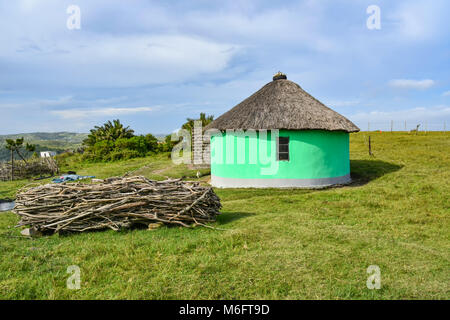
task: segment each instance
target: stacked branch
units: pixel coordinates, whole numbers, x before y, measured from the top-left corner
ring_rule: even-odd
[[[115,230],[127,228],[137,224],[148,224],[159,222],[184,226],[201,225],[215,221],[221,207],[220,200],[211,187],[204,187],[195,182],[186,182],[179,180],[153,181],[141,176],[134,177],[110,178],[97,183],[86,184],[80,183],[49,184],[21,189],[17,195],[15,207],[13,211],[22,218],[17,226],[30,226],[34,229],[41,232],[57,232],[62,231],[81,232],[89,230],[97,230],[109,228]]]
[[[40,158],[38,159],[30,159],[26,162],[22,160],[23,161],[14,161],[14,166],[9,162],[0,162],[0,181],[6,181],[11,180],[11,172],[13,173],[12,176],[14,180],[21,179],[25,179],[41,175],[53,175],[59,171],[56,161],[52,158]]]

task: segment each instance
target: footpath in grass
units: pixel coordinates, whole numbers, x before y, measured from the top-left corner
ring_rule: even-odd
[[[108,231],[27,239],[20,236],[20,230],[12,228],[19,219],[11,213],[0,213],[0,298],[7,299],[292,299],[450,299],[449,267],[450,237],[448,186],[450,175],[450,133],[432,133],[415,135],[406,133],[370,133],[374,157],[368,155],[368,133],[351,134],[351,166],[354,183],[345,187],[320,190],[288,189],[216,189],[224,208],[215,225],[226,230],[220,231],[203,228],[186,229],[175,227],[164,227],[151,231],[139,229],[120,232]],[[81,174],[92,174],[101,178],[122,174],[152,161],[152,165],[138,173],[163,180],[165,176],[182,177],[194,173],[186,167],[176,167],[163,155],[150,159],[138,159],[115,163],[82,165],[74,170]],[[80,266],[81,274],[81,289],[67,290],[67,268],[72,265]],[[369,290],[366,285],[369,265],[379,266],[381,274],[381,290]],[[26,182],[0,182],[0,197],[7,195],[13,198],[16,188]]]

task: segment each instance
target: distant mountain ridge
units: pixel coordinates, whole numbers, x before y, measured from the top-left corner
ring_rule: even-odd
[[[34,133],[22,133],[16,134],[0,135],[0,161],[6,161],[10,159],[10,151],[5,148],[6,143],[6,139],[11,139],[24,138],[26,143],[36,144],[36,152],[51,150],[59,153],[69,149],[74,149],[82,145],[82,141],[89,135],[86,133],[58,132],[53,133],[41,132],[36,132]],[[31,154],[27,155],[31,157]]]
[[[61,132],[50,132],[52,133],[44,132],[35,132],[33,133],[20,133],[16,134],[0,135],[0,141],[4,141],[6,139],[14,139],[23,137],[27,140],[58,140],[65,141],[69,143],[80,143],[86,138],[88,134],[86,133]]]

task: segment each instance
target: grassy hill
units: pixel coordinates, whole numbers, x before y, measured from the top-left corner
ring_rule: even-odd
[[[35,133],[28,133],[5,135],[0,135],[0,161],[5,161],[9,160],[10,156],[9,150],[5,149],[5,139],[15,139],[19,138],[24,137],[25,142],[31,143],[36,145],[36,150],[37,152],[49,150],[59,152],[61,152],[67,149],[73,149],[81,146],[82,141],[87,137],[87,134],[81,133],[60,132],[54,133],[46,133],[39,132]]]
[[[30,240],[20,236],[20,230],[12,228],[19,219],[12,213],[0,213],[0,233],[2,237],[0,249],[0,299],[284,299],[450,299],[448,270],[450,266],[450,206],[448,195],[448,182],[450,178],[450,134],[436,132],[416,135],[396,133],[371,133],[374,157],[368,157],[367,133],[351,134],[351,167],[353,183],[344,187],[319,190],[291,189],[215,189],[223,205],[222,213],[214,225],[226,231],[202,228],[186,229],[166,226],[155,230],[106,231],[60,236],[56,235]],[[170,177],[195,176],[185,165],[176,166],[164,154],[159,156],[106,164],[73,165],[77,172],[102,178],[117,175],[148,165],[136,173],[155,179]],[[67,268],[71,265],[79,265],[81,272],[81,290],[66,289]],[[366,287],[369,265],[378,265],[381,272],[381,290],[371,290]],[[13,197],[17,189],[29,181],[0,182],[0,197]]]

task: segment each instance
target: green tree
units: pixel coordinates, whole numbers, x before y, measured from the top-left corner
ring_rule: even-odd
[[[154,136],[151,134],[147,134],[145,137],[146,142],[148,150],[148,151],[155,152],[157,151],[158,147],[158,139]]]
[[[158,144],[158,151],[161,152],[171,152],[173,148],[179,141],[172,141],[172,135],[167,135],[165,138],[163,143]]]
[[[11,156],[11,182],[14,178],[14,153],[17,153],[22,160],[26,163],[27,163],[27,161],[21,152],[21,148],[23,148],[24,139],[23,137],[15,140],[11,139],[6,139],[6,144],[5,148],[9,150],[10,150]],[[36,148],[36,146],[28,143],[26,143],[25,148],[26,151],[30,152],[34,152]]]
[[[182,129],[185,129],[189,131],[192,137],[192,133],[194,128],[194,121],[199,120],[203,123],[202,124],[203,131],[205,127],[214,120],[214,116],[212,115],[207,116],[205,113],[200,113],[200,117],[198,119],[186,118],[187,122],[182,125]]]
[[[90,130],[90,134],[88,136],[83,142],[84,145],[90,146],[94,146],[97,142],[104,141],[109,141],[113,142],[118,139],[125,138],[130,138],[134,136],[134,131],[128,127],[130,126],[124,127],[122,123],[118,119],[112,121],[114,122],[108,121],[104,125],[100,126],[96,126]]]

